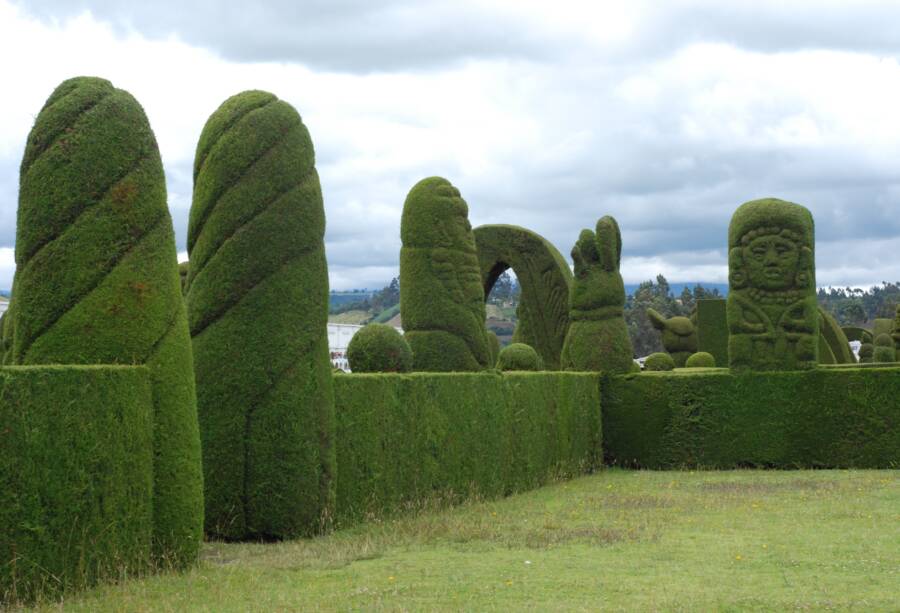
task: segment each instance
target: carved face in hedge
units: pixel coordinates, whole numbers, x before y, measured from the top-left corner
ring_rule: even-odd
[[[769,290],[775,290],[788,289],[794,287],[796,274],[800,264],[800,248],[794,241],[780,235],[770,235],[753,238],[744,248],[744,259],[749,281],[751,286]]]

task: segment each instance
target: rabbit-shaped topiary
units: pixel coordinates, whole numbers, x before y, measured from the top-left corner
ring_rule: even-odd
[[[665,349],[672,357],[677,367],[684,367],[687,359],[698,350],[698,339],[695,326],[690,318],[681,316],[666,318],[652,308],[647,308],[647,315],[653,327],[660,331],[662,343]]]
[[[586,229],[582,231],[572,251],[575,267],[570,302],[570,323],[565,339],[561,356],[561,366],[567,370],[590,371],[601,371],[613,373],[627,373],[632,370],[633,350],[624,318],[625,288],[619,269],[621,253],[621,236],[617,222],[611,216],[605,216],[597,222],[596,233]]]

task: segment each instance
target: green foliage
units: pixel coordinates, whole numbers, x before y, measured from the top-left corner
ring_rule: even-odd
[[[900,305],[898,305],[896,309],[896,313],[893,322],[891,332],[891,336],[894,342],[894,348],[900,350]]]
[[[496,366],[500,351],[500,342],[496,333],[492,331],[488,331],[488,342],[490,354],[490,362],[492,368]]]
[[[183,262],[179,262],[178,269],[182,292],[186,291],[186,287],[189,270],[189,261],[185,261]]]
[[[603,371],[613,373],[627,373],[632,369],[633,350],[623,315],[625,300],[624,284],[619,269],[621,254],[621,236],[617,222],[611,216],[606,216],[597,221],[596,233],[586,229],[582,231],[572,251],[575,271],[569,302],[570,312],[570,324],[566,336],[561,357],[561,366],[568,370],[591,371]]]
[[[443,178],[431,177],[422,180],[411,189],[404,204],[401,222],[400,287],[401,313],[405,335],[413,351],[415,371],[477,371],[491,366],[485,323],[485,305],[474,238],[468,219],[468,207],[457,189]]]
[[[849,341],[841,328],[832,315],[819,306],[818,308],[820,320],[819,325],[820,336],[824,338],[837,364],[850,364],[857,362],[849,345]]]
[[[870,331],[860,327],[854,326],[843,326],[842,330],[849,341],[859,341],[862,343],[874,343],[874,338]]]
[[[896,361],[896,353],[892,337],[886,333],[882,333],[875,337],[873,357],[873,362],[878,363],[888,363]]]
[[[544,364],[539,354],[529,345],[522,343],[512,343],[501,350],[498,357],[497,368],[504,371],[539,371],[544,370]]]
[[[676,367],[683,367],[688,357],[697,351],[698,345],[698,336],[692,321],[688,317],[676,316],[667,319],[653,309],[647,309],[647,314],[653,326],[660,332],[662,344],[673,359]]]
[[[690,368],[709,368],[717,366],[714,356],[710,353],[701,351],[693,354],[686,360],[685,367]]]
[[[873,343],[862,343],[859,350],[859,363],[872,363],[874,360],[874,353],[875,347]]]
[[[80,77],[64,81],[48,99],[28,137],[21,168],[17,229],[13,340],[9,364],[146,364],[152,373],[154,392],[154,543],[156,555],[177,567],[196,560],[202,536],[202,490],[199,442],[191,349],[180,287],[174,235],[166,201],[165,181],[158,148],[143,109],[130,94],[99,78]]]
[[[790,202],[770,198],[744,203],[733,215],[728,232],[730,289],[727,300],[727,311],[729,330],[729,364],[732,369],[764,371],[812,369],[817,365],[819,326],[815,288],[814,225],[812,216],[806,208]]]
[[[598,466],[601,435],[598,380],[595,375],[576,373],[543,373],[484,373],[343,375],[335,378],[337,425],[337,453],[339,474],[337,514],[340,522],[346,523],[392,511],[439,496],[456,502],[473,494],[493,498],[539,486],[553,475],[582,473]]]
[[[818,290],[818,301],[821,306],[835,317],[842,326],[862,327],[877,318],[893,318],[895,314],[895,309],[900,300],[900,282],[884,282],[879,286],[875,286],[868,289],[852,288],[823,288]]]
[[[889,334],[883,333],[875,337],[874,342],[875,347],[893,347],[893,340]]]
[[[107,366],[15,366],[0,369],[0,523],[0,605],[41,597],[50,598],[103,581],[143,573],[152,568],[153,504],[153,401],[150,373],[145,367]]]
[[[186,298],[196,365],[195,370],[202,437],[207,532],[230,540],[287,538],[316,532],[330,513],[334,498],[333,391],[326,330],[329,295],[323,238],[325,218],[312,141],[295,108],[268,92],[247,91],[229,98],[210,116],[199,139],[194,166],[195,183],[188,232],[190,267]]]
[[[358,330],[350,340],[347,350],[347,357],[351,371],[357,373],[386,372],[407,372],[411,369],[413,359],[411,349],[402,335],[393,327],[385,324],[377,323],[370,323]]]
[[[697,318],[697,344],[700,351],[710,353],[714,358],[716,364],[723,365],[728,364],[728,331],[726,305],[726,299],[701,299],[696,302],[697,308],[696,314]]]
[[[900,418],[895,399],[900,392],[900,369],[844,366],[800,372],[730,374],[725,368],[712,371],[681,371],[606,378],[601,386],[606,462],[654,469],[680,467],[726,468],[754,466],[778,468],[822,467],[849,467],[896,468],[900,459]]]
[[[670,354],[663,352],[656,352],[646,357],[644,363],[644,370],[651,371],[672,371],[676,366],[673,358]]]
[[[524,325],[516,330],[515,341],[529,345],[537,351],[546,367],[551,370],[558,370],[569,323],[569,296],[572,284],[572,273],[563,256],[543,237],[525,228],[509,225],[487,225],[476,228],[474,232],[483,287],[485,296],[490,296],[493,288],[508,268],[513,268],[521,288],[517,313]],[[513,290],[510,284],[509,293]]]
[[[893,320],[888,318],[877,318],[872,321],[872,329],[871,331],[873,338],[877,338],[881,334],[890,334],[893,324]]]

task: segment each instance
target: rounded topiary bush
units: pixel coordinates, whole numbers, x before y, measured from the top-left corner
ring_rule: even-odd
[[[883,333],[874,338],[874,345],[877,347],[893,347],[893,341],[889,334]]]
[[[891,363],[896,361],[896,353],[893,346],[888,347],[888,346],[879,345],[874,347],[873,362],[880,363]]]
[[[523,343],[512,343],[500,351],[497,366],[500,370],[509,371],[538,371],[543,369],[543,362],[535,349],[528,345]]]
[[[715,367],[716,365],[714,356],[707,352],[696,352],[689,356],[686,361],[685,366],[689,368],[694,368]]]
[[[874,360],[874,352],[875,346],[871,343],[864,343],[860,346],[859,353],[859,363],[872,363]]]
[[[408,372],[412,366],[412,352],[406,340],[394,327],[381,323],[370,323],[356,332],[349,343],[347,350],[347,356],[351,371],[356,373],[379,372]]]
[[[656,352],[646,357],[644,364],[644,369],[648,371],[670,371],[675,369],[675,362],[670,354],[662,352]]]

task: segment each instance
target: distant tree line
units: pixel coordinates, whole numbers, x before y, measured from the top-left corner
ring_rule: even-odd
[[[866,290],[855,288],[823,288],[818,290],[818,303],[835,317],[841,325],[871,327],[871,321],[876,318],[894,318],[896,305],[900,302],[900,282],[882,282],[881,286],[874,286]]]

